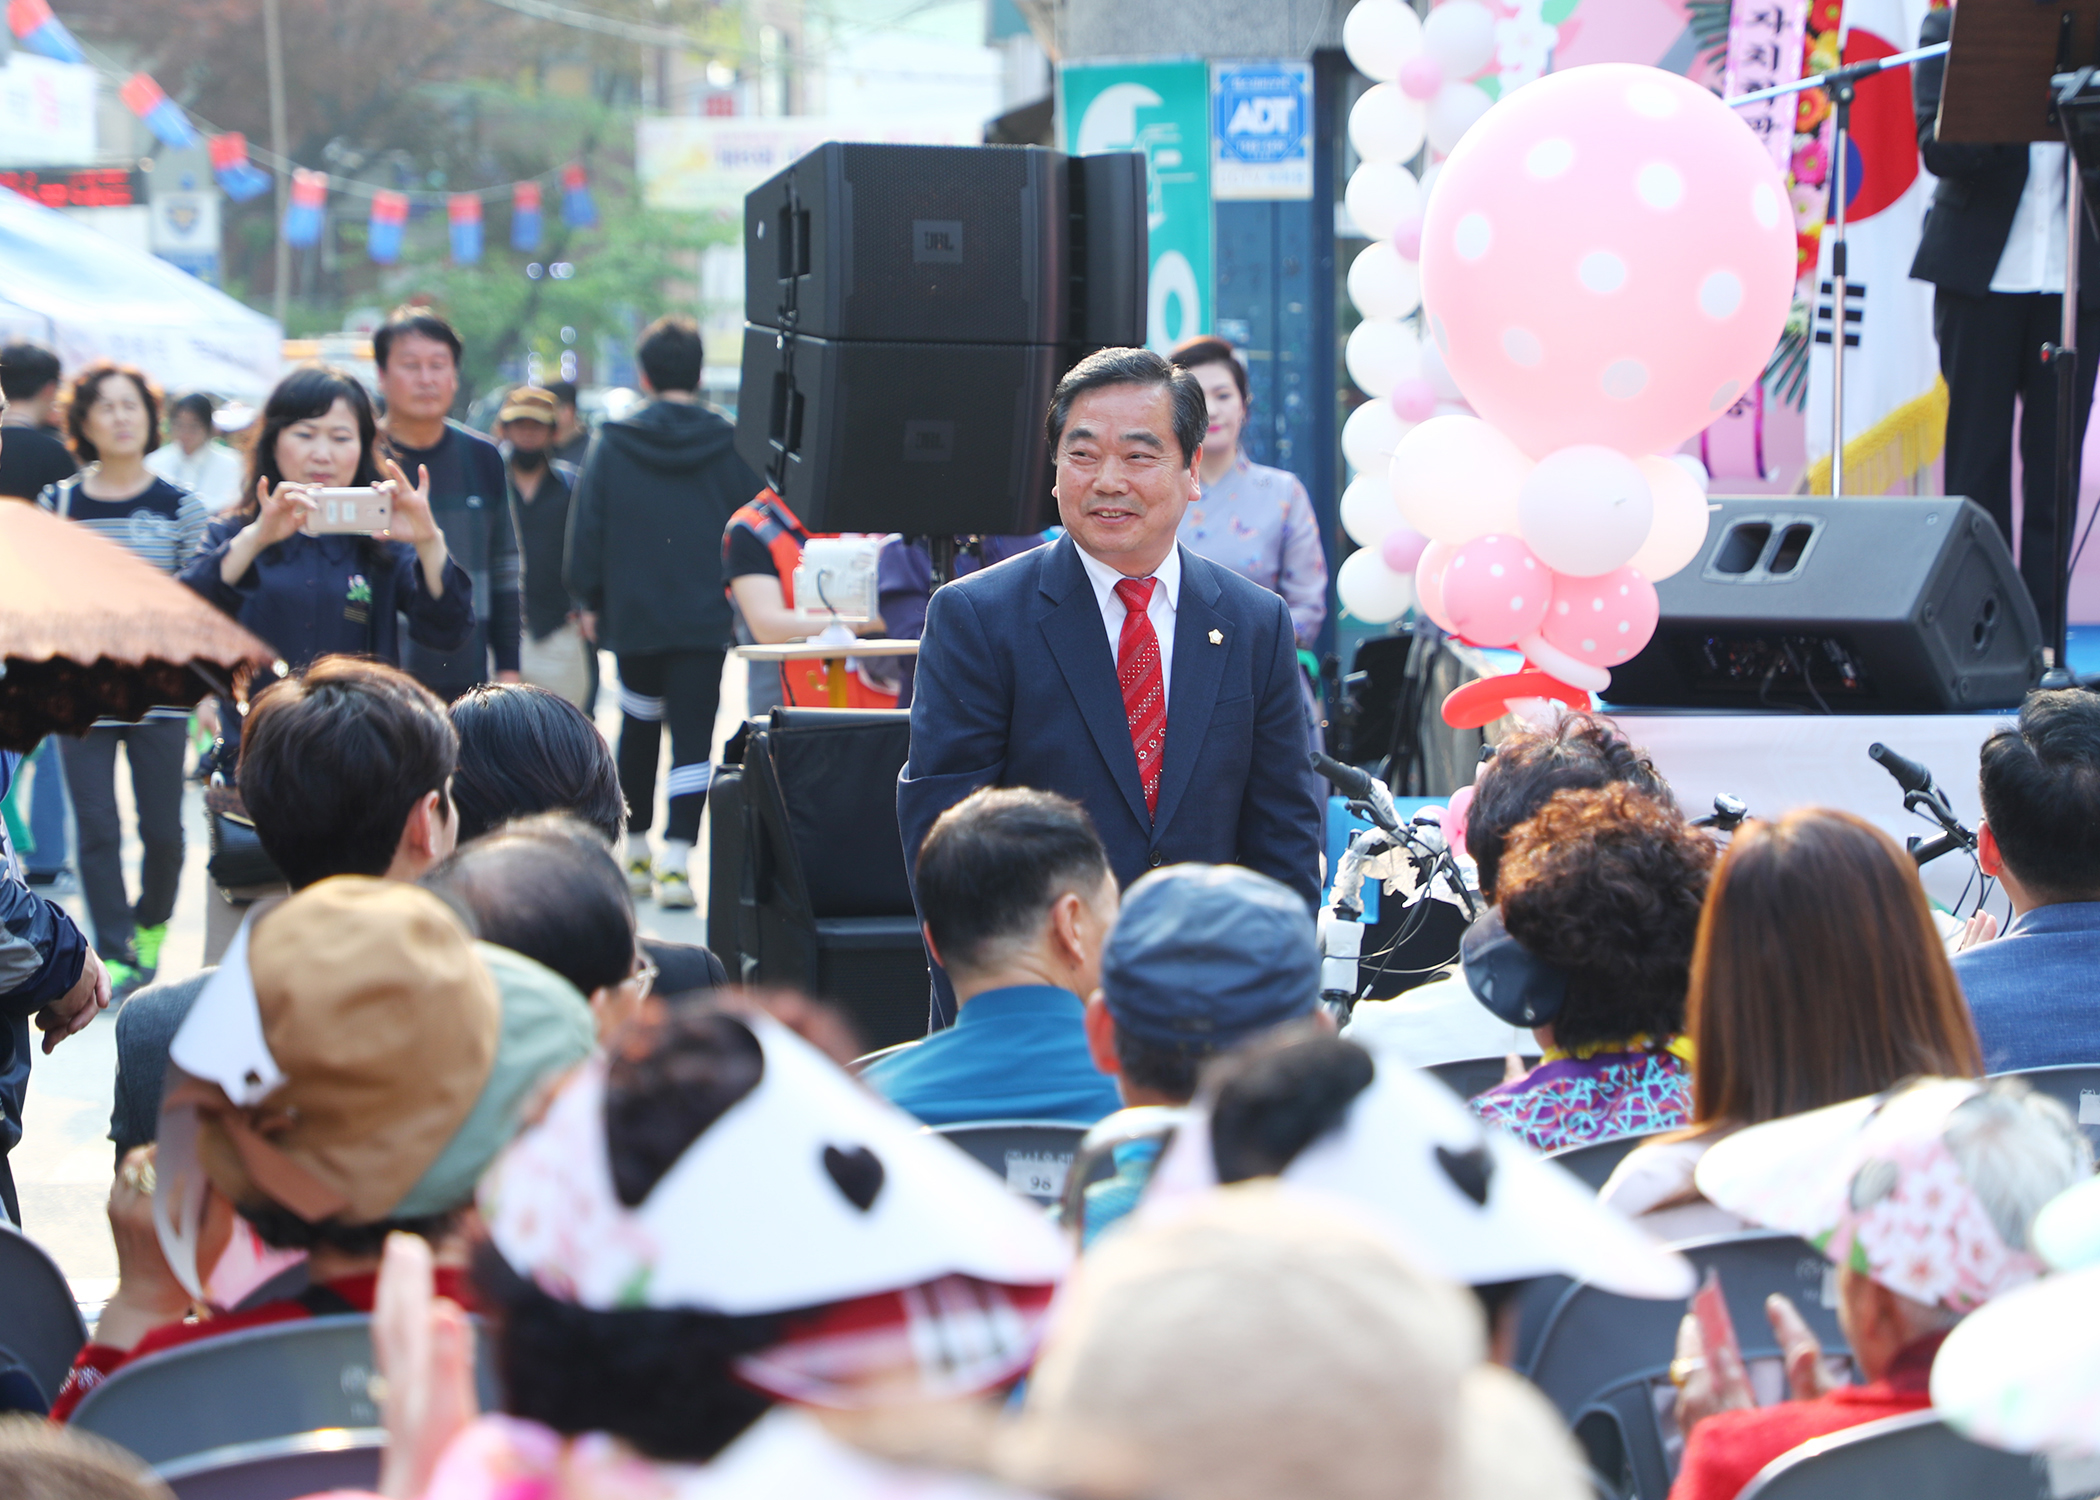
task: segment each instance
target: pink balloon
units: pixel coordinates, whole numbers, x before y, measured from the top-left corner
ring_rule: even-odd
[[[1426,208],[1420,255],[1422,288],[1431,334],[1459,388],[1476,411],[1535,458],[1576,443],[1601,444],[1634,456],[1670,450],[1708,425],[1757,379],[1784,327],[1795,280],[1795,231],[1780,170],[1754,133],[1714,95],[1674,74],[1631,64],[1598,64],[1550,74],[1508,95],[1465,134],[1444,163]]]
[[[1397,573],[1413,573],[1430,542],[1428,538],[1403,524],[1385,533],[1380,543],[1382,557],[1388,567]]]
[[[1419,214],[1402,219],[1393,230],[1392,241],[1395,249],[1403,260],[1419,261],[1422,240],[1422,222]]]
[[[1412,423],[1424,422],[1436,414],[1437,397],[1434,386],[1425,378],[1413,377],[1396,382],[1388,397],[1394,411],[1402,420]]]
[[[1443,604],[1443,580],[1455,547],[1449,544],[1431,540],[1420,555],[1415,572],[1417,602],[1423,613],[1448,633],[1458,633]]]
[[[1454,552],[1442,581],[1442,603],[1461,637],[1483,646],[1506,646],[1538,631],[1546,614],[1555,576],[1542,566],[1518,537],[1492,533],[1465,543]]]
[[[1434,97],[1445,82],[1444,70],[1436,59],[1424,53],[1416,56],[1402,66],[1397,76],[1399,87],[1408,97],[1425,102]]]
[[[1623,663],[1639,652],[1651,640],[1659,620],[1659,600],[1653,585],[1635,568],[1628,566],[1597,577],[1554,576],[1550,604],[1539,633],[1548,644],[1587,665],[1608,668]]]
[[[1440,820],[1440,825],[1452,850],[1464,849],[1466,827],[1476,788],[1470,783],[1456,790],[1451,796]]]

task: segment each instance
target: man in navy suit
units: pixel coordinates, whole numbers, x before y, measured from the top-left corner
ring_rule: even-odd
[[[1248,866],[1280,881],[1313,905],[1318,901],[1321,805],[1311,777],[1292,623],[1283,599],[1177,545],[1176,530],[1196,491],[1208,411],[1200,383],[1150,350],[1101,350],[1077,364],[1059,383],[1047,417],[1064,538],[942,587],[931,599],[917,671],[910,756],[899,778],[898,812],[908,866],[936,817],[976,789],[990,785],[1035,787],[1078,800],[1093,817],[1117,879],[1127,886],[1148,869],[1188,861]],[[953,1019],[941,997],[936,1000],[936,1024]]]

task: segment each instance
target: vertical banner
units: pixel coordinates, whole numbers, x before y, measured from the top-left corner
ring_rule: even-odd
[[[1210,330],[1213,313],[1213,244],[1209,140],[1210,68],[1195,60],[1171,62],[1087,63],[1060,68],[1059,101],[1066,151],[1075,155],[1136,151],[1145,154],[1148,170],[1149,276],[1148,345],[1162,353],[1184,338]]]
[[[1723,93],[1728,98],[1799,80],[1803,59],[1807,0],[1744,0],[1731,11],[1727,41]],[[1793,152],[1798,97],[1787,95],[1738,108],[1737,113],[1764,142],[1777,165],[1786,170]]]
[[[246,202],[272,187],[272,177],[251,163],[244,134],[229,132],[210,137],[208,148],[213,172],[223,192],[236,202]]]
[[[411,202],[406,193],[390,190],[380,190],[374,193],[370,211],[368,230],[368,255],[373,262],[384,265],[393,265],[400,259]]]
[[[1313,169],[1310,134],[1312,84],[1310,64],[1302,61],[1245,63],[1212,64],[1211,162],[1212,196],[1215,201],[1306,201],[1313,196]]]
[[[323,229],[328,188],[328,174],[295,167],[281,233],[286,243],[296,247],[307,247],[318,243]]]
[[[599,222],[586,168],[580,163],[572,163],[562,169],[563,203],[563,215],[566,226],[573,229],[594,227]]]
[[[452,259],[456,265],[478,264],[483,254],[483,212],[481,199],[474,193],[457,193],[449,196],[447,205]]]
[[[513,250],[527,253],[537,251],[541,244],[543,229],[542,187],[538,181],[520,181],[513,186],[510,244]]]

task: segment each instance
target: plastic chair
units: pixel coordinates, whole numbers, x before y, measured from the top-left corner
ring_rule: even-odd
[[[2062,1102],[2096,1151],[2100,1151],[2100,1065],[2080,1064],[2028,1069],[1995,1076],[2014,1077],[2024,1080],[2032,1089]]]
[[[916,1046],[922,1038],[901,1042],[867,1053],[852,1060],[848,1067],[848,1071],[856,1075],[860,1075],[877,1062]]]
[[[1139,1106],[1120,1110],[1095,1123],[1081,1140],[1061,1194],[1057,1216],[1060,1223],[1074,1233],[1077,1244],[1086,1244],[1086,1187],[1097,1178],[1114,1174],[1113,1151],[1120,1146],[1143,1140],[1168,1140],[1187,1118],[1188,1110],[1175,1106]]]
[[[1635,1147],[1651,1137],[1645,1134],[1630,1134],[1589,1142],[1548,1153],[1546,1158],[1569,1171],[1593,1190],[1599,1190],[1619,1164]]]
[[[1506,1068],[1506,1058],[1497,1056],[1463,1060],[1432,1065],[1422,1070],[1436,1078],[1463,1098],[1468,1100],[1502,1083]],[[1527,1065],[1536,1065],[1538,1057],[1524,1058]]]
[[[1586,1284],[1571,1283],[1544,1314],[1543,1327],[1519,1368],[1567,1417],[1594,1468],[1617,1483],[1619,1494],[1644,1500],[1664,1500],[1675,1468],[1680,1441],[1669,1418],[1670,1392],[1667,1375],[1684,1306],[1676,1302],[1624,1298]],[[1685,1241],[1675,1245],[1702,1277],[1709,1267],[1716,1269],[1747,1361],[1778,1360],[1780,1353],[1762,1306],[1775,1291],[1791,1298],[1829,1356],[1850,1352],[1824,1290],[1835,1284],[1826,1259],[1810,1245],[1791,1235],[1754,1231]]]
[[[40,1246],[12,1228],[0,1223],[0,1365],[15,1365],[35,1383],[45,1412],[64,1381],[76,1355],[87,1341],[87,1331],[67,1281],[53,1260]]]
[[[1740,1494],[1739,1500],[1967,1500],[1988,1495],[1993,1500],[2063,1500],[2092,1492],[2090,1483],[2059,1487],[2046,1460],[1984,1447],[1951,1432],[1933,1412],[1927,1410],[1872,1422],[1804,1443],[1766,1466]]]
[[[945,1137],[1000,1177],[1012,1191],[1047,1205],[1059,1202],[1077,1150],[1089,1127],[1079,1122],[1040,1120],[992,1120],[954,1123],[926,1129]]]
[[[212,1450],[159,1466],[157,1471],[179,1500],[286,1500],[339,1490],[376,1491],[387,1434],[380,1428],[326,1430]]]
[[[345,1314],[243,1329],[146,1356],[127,1364],[86,1393],[76,1409],[71,1424],[116,1442],[155,1466],[201,1454],[326,1430],[377,1427],[381,1417],[368,1389],[374,1362],[367,1315]],[[496,1409],[499,1394],[489,1358],[489,1339],[477,1338],[477,1380],[484,1409]]]

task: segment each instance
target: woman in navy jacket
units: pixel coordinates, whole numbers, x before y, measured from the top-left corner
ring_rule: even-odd
[[[314,365],[289,374],[268,397],[251,461],[252,493],[210,527],[201,550],[181,575],[182,581],[265,640],[292,669],[333,653],[361,654],[398,664],[401,654],[397,616],[406,616],[410,637],[438,651],[457,649],[474,628],[470,579],[448,551],[429,508],[427,471],[412,485],[397,463],[378,454],[376,424],[370,398],[354,376]],[[299,528],[315,507],[307,488],[377,485],[392,492],[392,531],[386,536],[310,535]],[[229,747],[237,732],[237,716],[221,717]]]

